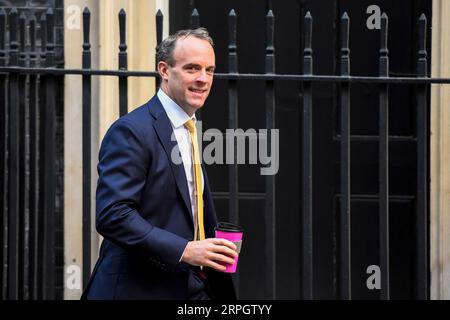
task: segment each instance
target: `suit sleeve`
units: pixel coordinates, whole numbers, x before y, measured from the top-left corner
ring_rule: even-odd
[[[102,236],[130,252],[137,254],[147,261],[156,263],[162,268],[174,269],[177,265],[182,254],[189,241],[177,235],[152,225],[139,214],[141,194],[145,184],[147,172],[151,158],[151,153],[149,149],[143,142],[143,137],[133,125],[122,118],[115,122],[108,131],[103,140],[99,154],[98,172],[99,176],[96,195],[96,229]]]

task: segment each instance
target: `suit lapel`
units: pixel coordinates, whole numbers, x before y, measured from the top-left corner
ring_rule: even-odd
[[[175,164],[171,159],[172,150],[177,147],[177,142],[171,139],[173,131],[170,121],[159,100],[156,95],[151,100],[149,104],[149,110],[155,119],[153,126],[165,151],[173,173],[178,188],[182,197],[187,210],[188,210],[191,221],[193,224],[193,219],[186,176],[183,164]]]
[[[204,191],[203,193],[204,211],[205,231],[207,238],[215,237],[215,232],[214,228],[217,224],[217,219],[215,209],[214,211],[214,206],[211,192],[204,163],[203,162],[201,166],[203,171],[204,181]]]

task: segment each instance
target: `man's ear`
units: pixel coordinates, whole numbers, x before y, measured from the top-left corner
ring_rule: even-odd
[[[169,67],[166,61],[160,61],[157,66],[158,70],[158,71],[160,75],[163,80],[167,80],[168,78],[168,71]]]

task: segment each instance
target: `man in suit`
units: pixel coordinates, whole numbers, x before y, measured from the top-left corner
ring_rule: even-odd
[[[217,220],[206,173],[195,160],[199,157],[198,145],[195,141],[195,112],[202,107],[211,89],[215,64],[213,42],[206,29],[182,30],[167,38],[157,47],[157,66],[161,80],[161,88],[150,101],[119,119],[111,126],[103,139],[99,154],[98,172],[99,176],[96,195],[96,228],[104,238],[95,268],[81,299],[236,299],[230,275],[223,273],[226,264],[233,263],[237,247],[227,239],[214,239],[214,230]],[[182,161],[175,161],[174,155],[181,156]]]

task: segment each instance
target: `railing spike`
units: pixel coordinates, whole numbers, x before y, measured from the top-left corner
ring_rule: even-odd
[[[191,14],[190,21],[190,25],[192,29],[195,29],[200,27],[200,17],[198,12],[196,8],[194,8]]]

